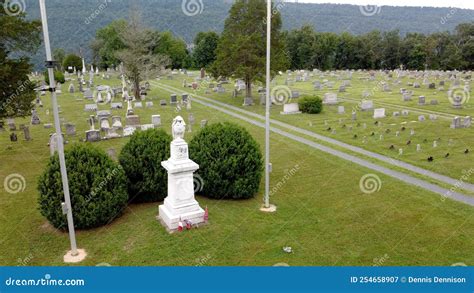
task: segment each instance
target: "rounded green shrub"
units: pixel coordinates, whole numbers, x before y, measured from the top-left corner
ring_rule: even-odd
[[[163,130],[149,129],[150,130],[134,132],[129,141],[123,148],[119,156],[119,161],[126,173],[128,180],[128,190],[131,201],[138,202],[154,202],[163,200],[167,194],[167,171],[161,166],[161,162],[168,159],[170,155],[170,150],[171,136]]]
[[[322,111],[323,107],[322,100],[317,96],[307,96],[300,99],[299,104],[299,108],[303,113],[314,114],[318,114]]]
[[[200,167],[197,173],[201,178],[200,186],[196,192],[208,197],[218,199],[244,199],[253,197],[259,188],[263,167],[262,155],[259,146],[255,140],[246,129],[231,123],[220,123],[208,126],[202,129],[191,141],[189,145],[189,151],[191,159],[198,163]]]
[[[65,154],[69,186],[74,222],[75,227],[79,229],[88,229],[105,225],[121,215],[127,204],[128,199],[125,174],[120,165],[116,163],[103,151],[89,144],[84,145],[76,144],[67,150]],[[67,229],[67,220],[62,211],[61,203],[64,202],[64,198],[58,154],[56,153],[50,160],[38,183],[39,197],[39,208],[42,215],[55,227],[63,230]]]
[[[60,82],[58,83],[64,84],[65,82],[65,78],[63,73],[62,72],[58,70],[54,70],[54,78],[56,83]],[[49,87],[49,76],[48,71],[46,71],[44,72],[45,80],[46,83]]]

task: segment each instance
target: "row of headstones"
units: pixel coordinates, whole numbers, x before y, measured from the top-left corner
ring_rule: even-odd
[[[91,115],[89,119],[90,126],[90,130],[86,131],[86,136],[85,141],[90,142],[96,142],[101,140],[131,136],[137,129],[146,130],[161,126],[161,115],[151,115],[151,124],[141,124],[139,115],[130,115],[126,116],[126,126],[123,128],[121,117],[117,116],[111,116],[112,126],[109,122],[109,116],[103,114],[98,117],[100,129],[96,130],[95,127],[95,116]],[[192,132],[192,127],[195,123],[194,115],[190,112],[188,119],[188,131]],[[207,125],[207,120],[201,120],[200,126],[202,128]],[[101,132],[106,133],[102,139]],[[118,131],[122,131],[122,135],[119,134]]]

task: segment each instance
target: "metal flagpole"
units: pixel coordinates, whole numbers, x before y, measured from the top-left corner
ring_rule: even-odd
[[[49,89],[51,93],[52,104],[54,116],[54,120],[57,138],[57,147],[59,156],[60,166],[65,203],[65,207],[67,214],[68,227],[71,246],[71,250],[70,255],[74,257],[78,255],[75,234],[70,196],[66,166],[64,152],[63,138],[61,130],[58,109],[55,85],[54,72],[54,62],[52,58],[49,36],[46,11],[45,0],[39,0],[41,15],[44,39],[46,55],[46,67],[48,68],[49,82],[50,82]]]
[[[270,186],[270,105],[271,101],[270,96],[270,64],[271,32],[271,9],[272,5],[271,0],[267,0],[267,33],[266,56],[266,100],[265,104],[266,108],[265,123],[265,189],[264,208],[269,210],[270,206],[269,192]]]

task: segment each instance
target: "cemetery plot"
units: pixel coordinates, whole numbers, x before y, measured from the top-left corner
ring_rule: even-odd
[[[261,191],[255,198],[243,201],[217,201],[198,196],[199,205],[209,207],[212,225],[191,231],[193,237],[170,236],[155,220],[158,204],[130,205],[121,218],[104,227],[80,232],[79,242],[87,249],[89,256],[83,264],[93,266],[105,262],[112,265],[202,265],[203,258],[206,265],[272,265],[286,260],[291,265],[373,265],[373,259],[389,253],[391,265],[450,265],[462,258],[473,259],[474,232],[469,229],[458,229],[461,225],[472,226],[472,207],[450,200],[440,203],[439,197],[430,192],[379,174],[383,186],[375,194],[363,194],[358,182],[369,170],[272,133],[271,148],[273,166],[271,189],[276,188],[271,200],[280,208],[273,221],[263,221],[256,208],[261,202]],[[459,173],[471,154],[460,157],[452,151],[448,159],[445,152],[454,148],[464,149],[463,140],[472,141],[472,128],[449,128],[454,117],[431,120],[428,113],[417,113],[411,109],[397,109],[400,115],[393,116],[394,109],[377,103],[378,98],[370,97],[374,102],[373,109],[361,111],[357,108],[358,102],[346,101],[345,96],[353,94],[356,87],[361,90],[355,99],[359,101],[363,90],[355,74],[343,93],[338,93],[338,105],[325,107],[320,115],[281,115],[284,105],[272,106],[272,118],[343,141],[436,170],[449,169],[450,175]],[[6,122],[0,134],[0,179],[13,172],[25,177],[25,190],[14,195],[0,189],[0,213],[5,216],[4,225],[0,225],[0,235],[5,236],[0,243],[0,263],[4,265],[18,265],[18,259],[29,258],[28,265],[63,265],[59,257],[67,249],[66,234],[54,230],[38,212],[36,182],[50,156],[49,139],[54,130],[50,99],[47,95],[40,97],[44,106],[36,109],[41,124],[34,125],[30,118],[19,118]],[[74,143],[83,143],[90,130],[101,139],[90,143],[107,151],[113,157],[117,156],[133,131],[154,127],[169,132],[172,119],[179,114],[193,125],[192,131],[185,135],[191,139],[201,128],[213,123],[229,121],[245,127],[263,148],[264,135],[261,128],[193,102],[192,110],[170,104],[170,92],[158,88],[151,81],[151,89],[141,108],[133,108],[133,115],[140,117],[127,119],[127,104],[119,95],[113,99],[113,103],[124,103],[122,108],[99,102],[95,111],[85,111],[85,104],[93,104],[94,100],[76,100],[77,90],[73,94],[65,90],[58,98],[62,112],[60,116],[67,148]],[[226,93],[210,92],[207,96],[242,108],[244,95],[232,98],[233,81],[223,85]],[[312,76],[295,83],[301,100],[307,91],[313,92]],[[268,235],[260,231],[269,231],[275,227],[285,227],[282,231],[271,236],[271,249],[261,249],[261,243],[268,243]],[[94,76],[94,84],[116,87],[118,78],[111,73],[112,77],[106,81]],[[159,81],[181,88],[182,76]],[[245,109],[263,115],[263,107],[257,102]],[[454,232],[463,239],[451,238],[441,245],[437,239]],[[385,108],[385,118],[373,119],[374,109]],[[322,92],[337,92],[339,85],[337,78],[327,78],[334,82],[333,91],[323,87]],[[462,126],[465,117],[471,115],[464,107],[458,114]],[[284,246],[293,246],[291,260],[280,248]],[[297,173],[283,184],[278,184],[292,169]],[[21,124],[28,126],[30,141],[25,140]],[[419,221],[419,215],[433,213],[428,221]],[[182,89],[177,92],[177,103],[181,102]],[[17,141],[10,142],[10,133],[17,135]],[[103,139],[114,134],[122,136],[114,139]],[[445,102],[438,96],[439,104],[432,107],[440,107]],[[352,110],[356,108],[356,120],[352,120]],[[425,115],[425,121],[418,122],[419,115]],[[433,156],[435,161],[427,162],[428,156]],[[127,128],[127,122],[138,126]],[[423,251],[412,249],[423,245]],[[16,127],[10,132],[8,123]],[[440,125],[446,130],[441,136]],[[151,101],[155,104],[151,107],[145,106]],[[401,103],[400,97],[392,102]],[[438,251],[435,258],[432,251]]]

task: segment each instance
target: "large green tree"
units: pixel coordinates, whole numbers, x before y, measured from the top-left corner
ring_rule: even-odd
[[[216,51],[219,40],[219,35],[215,32],[211,31],[209,32],[199,32],[196,36],[194,41],[195,47],[193,52],[193,56],[194,66],[197,68],[206,68],[216,60]]]
[[[217,48],[217,58],[211,69],[211,73],[216,77],[221,76],[228,77],[232,76],[243,79],[246,84],[246,97],[252,97],[252,81],[265,81],[266,45],[266,0],[236,0],[230,10],[228,18],[226,19],[223,32]],[[272,52],[271,59],[272,76],[274,76],[278,70],[286,69],[288,65],[287,57],[285,53],[285,46],[282,35],[280,31],[282,26],[281,15],[275,7],[272,17],[271,48]]]
[[[186,43],[182,39],[175,37],[170,31],[162,32],[155,31],[153,34],[154,41],[153,46],[153,54],[155,54],[169,57],[171,62],[171,67],[174,69],[185,68],[190,65],[190,58]]]
[[[117,59],[122,62],[124,69],[124,73],[128,79],[132,82],[135,98],[140,99],[140,82],[147,79],[152,76],[153,73],[163,69],[168,63],[169,57],[158,54],[154,54],[153,49],[156,45],[156,40],[154,39],[152,31],[144,27],[142,24],[140,15],[136,12],[132,11],[130,19],[125,29],[119,33],[120,39],[124,45],[124,49],[116,52]]]
[[[77,55],[73,54],[68,54],[64,59],[62,64],[64,69],[68,71],[70,66],[73,69],[75,66],[76,70],[79,70],[79,72],[82,68],[82,58]]]
[[[36,21],[28,21],[24,13],[16,15],[10,15],[3,9],[5,1],[0,0],[0,100],[0,119],[7,117],[23,117],[29,115],[33,105],[32,101],[35,98],[34,85],[30,80],[28,75],[32,72],[32,66],[29,62],[28,54],[33,54],[37,49],[40,44],[40,22]]]
[[[122,19],[112,21],[109,25],[97,30],[95,39],[92,42],[91,47],[94,54],[94,58],[98,61],[97,63],[99,67],[104,68],[108,68],[113,66],[118,65],[119,61],[116,55],[116,52],[124,49],[125,45],[121,36],[121,33],[127,29],[127,21]]]

